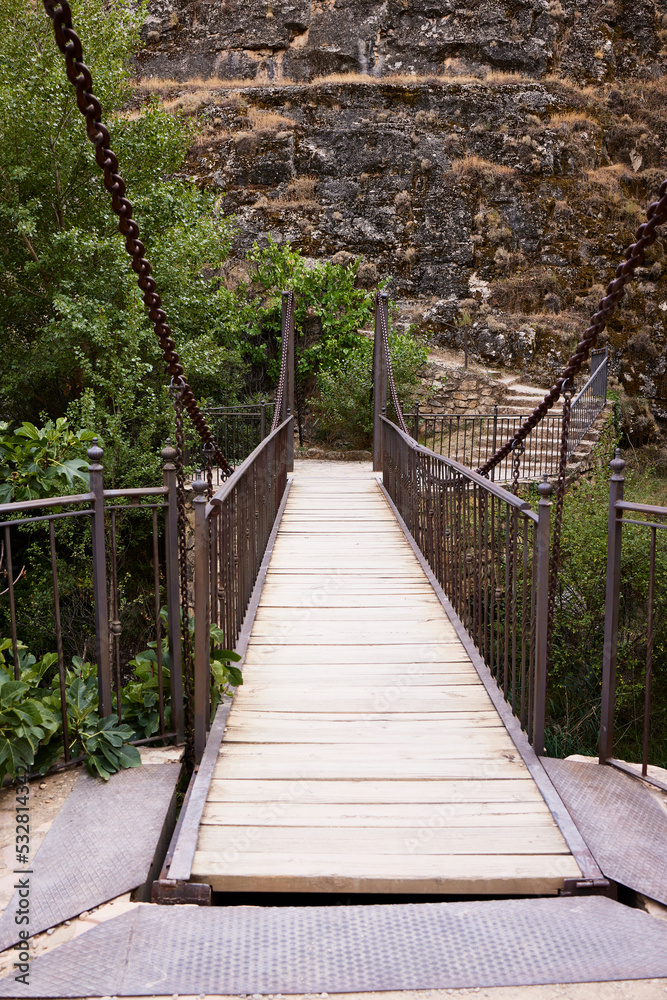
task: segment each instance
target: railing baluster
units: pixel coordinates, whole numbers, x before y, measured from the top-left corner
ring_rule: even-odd
[[[616,456],[610,464],[613,474],[611,478],[608,524],[608,550],[605,604],[605,628],[603,654],[601,719],[599,761],[603,763],[613,756],[614,713],[615,705],[617,654],[620,590],[622,527],[616,504],[623,500],[624,486],[623,470],[626,464],[620,456],[620,450],[616,449]]]
[[[162,650],[162,634],[160,610],[161,610],[159,545],[158,532],[158,517],[157,508],[152,511],[153,531],[153,554],[154,576],[155,614],[156,646],[158,689],[158,706],[160,729],[161,734],[165,733],[163,677]]]
[[[645,676],[645,690],[642,753],[642,775],[646,777],[648,769],[648,761],[651,697],[653,638],[654,591],[657,532],[656,527],[651,527],[649,579],[647,630],[648,631],[647,650]]]
[[[425,557],[515,713],[532,735],[537,722],[537,738],[543,740],[544,720],[538,720],[546,684],[546,658],[537,659],[533,622],[538,635],[542,637],[544,616],[536,613],[535,588],[541,579],[537,567],[538,527],[541,523],[541,540],[548,539],[548,518],[533,513],[528,504],[456,462],[422,446],[385,418],[383,422],[383,483]],[[532,693],[534,664],[538,665],[540,698],[535,706]],[[490,426],[478,420],[473,433],[490,435]]]
[[[12,645],[12,650],[14,662],[14,677],[17,681],[20,676],[20,671],[17,634],[16,615],[14,588],[14,576],[11,545],[10,526],[5,526],[5,556],[7,571],[8,590],[10,610],[10,622]]]
[[[209,575],[210,565],[210,530],[209,520],[206,515],[206,483],[198,479],[193,485],[195,567],[194,576],[194,748],[195,762],[199,763],[204,751],[209,720],[210,686],[210,609],[209,605],[210,587]]]
[[[50,556],[52,575],[54,614],[54,620],[58,661],[59,687],[62,723],[63,729],[63,747],[65,764],[69,762],[70,756],[66,691],[66,679],[64,662],[60,607],[55,530],[54,520],[50,517],[49,522]]]

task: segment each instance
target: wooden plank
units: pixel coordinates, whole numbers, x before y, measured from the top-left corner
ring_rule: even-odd
[[[426,713],[451,709],[459,712],[464,705],[470,710],[490,710],[490,699],[481,684],[447,688],[423,687],[396,692],[389,688],[348,688],[336,696],[336,707],[342,711],[370,712],[387,710],[390,705],[400,702],[396,710],[406,709]],[[311,711],[330,709],[333,701],[331,692],[324,688],[312,693],[304,693],[295,688],[288,691],[249,688],[245,685],[237,691],[235,698],[240,708]]]
[[[464,857],[468,855],[523,855],[528,856],[569,854],[562,835],[555,824],[539,827],[524,825],[519,820],[512,826],[493,825],[485,827],[472,826],[452,827],[435,825],[431,826],[355,828],[353,839],[354,857],[368,856],[435,855]],[[197,851],[223,853],[243,844],[243,854],[283,854],[304,859],[314,856],[334,856],[350,852],[350,833],[348,828],[319,827],[315,836],[312,827],[254,826],[213,826],[206,824],[200,827]]]
[[[442,668],[434,670],[426,665],[421,665],[430,672],[401,672],[401,667],[395,666],[393,675],[390,669],[380,664],[372,665],[327,664],[305,665],[298,667],[263,665],[252,665],[246,668],[244,675],[246,684],[264,685],[277,683],[290,687],[332,681],[332,674],[336,684],[344,683],[347,687],[367,687],[383,681],[388,685],[393,686],[431,687],[438,684],[453,684],[457,686],[473,683],[480,684],[479,677],[468,669],[468,664],[453,664],[451,669]]]
[[[247,719],[242,712],[229,723],[225,737],[226,743],[261,743],[350,744],[374,744],[392,746],[409,741],[418,745],[451,747],[465,745],[467,749],[473,746],[512,751],[513,744],[503,726],[477,727],[472,720],[468,726],[458,728],[425,722],[403,722],[399,719],[393,722],[374,723],[365,721],[351,722],[323,722],[315,717],[307,721],[269,720],[260,721]]]
[[[563,879],[580,877],[579,869],[571,855],[523,857],[495,855],[469,856],[465,860],[458,855],[451,858],[404,855],[355,858],[352,854],[342,857],[313,856],[306,859],[270,854],[244,854],[231,850],[227,856],[205,852],[196,852],[192,878],[199,882],[208,882],[216,891],[320,892],[341,892],[378,894],[391,893],[430,893],[442,895],[501,895],[506,894],[537,895],[556,894],[563,884]]]
[[[276,609],[268,607],[263,603],[254,620],[259,624],[279,625],[285,622],[331,623],[335,625],[342,623],[344,627],[352,623],[385,626],[387,622],[406,622],[413,625],[435,622],[442,623],[442,612],[440,606],[436,603],[419,606],[408,603],[404,599],[402,605],[395,607],[380,607],[373,609],[366,607],[334,608],[297,608],[291,607]]]
[[[359,644],[342,646],[338,644],[306,645],[294,645],[289,642],[272,644],[261,640],[255,641],[251,638],[246,656],[246,663],[261,662],[278,664],[283,663],[305,663],[314,662],[330,663],[343,662],[352,663],[377,662],[379,658],[390,664],[438,663],[445,659],[460,660],[462,646],[458,640],[450,642],[421,643],[410,646],[405,644],[392,644],[368,646]]]
[[[446,768],[452,763],[462,766],[476,761],[485,754],[490,766],[497,767],[498,763],[514,762],[510,743],[496,740],[493,730],[487,728],[482,730],[477,742],[473,742],[472,733],[468,733],[469,739],[454,738],[448,742],[434,741],[419,745],[412,740],[406,743],[395,742],[390,752],[385,745],[369,746],[363,744],[343,743],[334,750],[327,744],[272,742],[267,743],[241,742],[227,744],[219,753],[227,760],[249,760],[262,761],[270,757],[274,763],[291,767],[295,764],[325,761],[338,767],[343,767],[349,763],[355,765],[361,757],[363,766],[384,766],[388,777],[397,773],[397,769],[423,763],[432,764]],[[220,756],[216,768],[220,766]]]
[[[371,724],[382,722],[418,722],[424,726],[438,726],[440,731],[451,728],[455,729],[465,726],[498,726],[498,715],[493,711],[471,712],[466,711],[422,713],[403,711],[398,715],[390,711],[370,713],[357,713],[328,711],[308,712],[270,709],[266,710],[239,710],[235,715],[232,707],[231,723],[237,718],[247,720],[284,720],[296,725],[301,721],[315,720],[321,723],[346,721],[358,723]]]
[[[399,782],[406,780],[443,779],[467,780],[484,778],[491,779],[520,778],[528,774],[524,765],[517,761],[509,761],[500,754],[496,760],[486,755],[468,759],[412,760],[387,762],[386,758],[371,760],[366,756],[359,760],[339,759],[311,759],[306,753],[301,757],[282,758],[275,751],[281,748],[278,744],[268,756],[236,754],[231,743],[225,750],[222,759],[224,766],[215,772],[218,777],[228,779],[280,779],[316,781],[324,779],[381,779]]]
[[[499,826],[510,827],[553,827],[554,820],[543,801],[519,802],[428,804],[387,803],[383,804],[365,803],[361,804],[297,802],[218,802],[208,801],[201,823],[211,826],[252,826],[317,828],[322,827],[340,828],[356,827],[426,828],[440,824],[449,827],[474,827],[494,829]]]
[[[526,773],[520,778],[468,778],[461,780],[416,780],[412,781],[378,780],[335,780],[301,781],[261,778],[253,780],[227,778],[220,766],[210,785],[208,802],[276,803],[305,802],[315,805],[337,803],[376,804],[434,804],[443,807],[453,803],[470,803],[476,806],[507,802],[545,804],[536,785]]]
[[[552,893],[580,872],[506,729],[500,725],[493,704],[390,508],[372,477],[329,470],[319,478],[295,477],[270,564],[245,659],[245,683],[237,692],[207,800],[192,876],[222,891],[308,891],[476,893]]]

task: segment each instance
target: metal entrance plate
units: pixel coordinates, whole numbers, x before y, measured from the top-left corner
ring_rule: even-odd
[[[116,773],[105,783],[84,773],[80,774],[72,790],[35,856],[30,877],[30,934],[35,934],[144,884],[148,877],[165,824],[180,772],[180,764],[168,763],[155,765],[149,764]],[[19,928],[14,921],[18,900],[18,889],[0,919],[0,951],[16,943]]]
[[[587,762],[541,758],[543,764],[579,830],[605,876],[667,905],[667,809],[662,805],[657,793],[641,782],[610,766]]]
[[[141,906],[97,927],[33,962],[28,985],[18,988],[12,977],[0,982],[0,996],[43,998],[191,994],[299,994],[584,982],[667,977],[667,923],[603,897],[562,897],[558,898],[444,903],[322,907],[239,907],[213,908]]]

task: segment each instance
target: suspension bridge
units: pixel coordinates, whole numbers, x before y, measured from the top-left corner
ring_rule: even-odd
[[[335,992],[667,978],[665,923],[616,901],[617,883],[667,903],[667,871],[660,847],[665,820],[646,787],[667,788],[649,767],[651,620],[647,656],[644,758],[637,769],[613,758],[621,542],[625,525],[643,526],[650,536],[653,589],[657,532],[667,524],[667,509],[627,503],[623,497],[623,460],[612,461],[600,762],[574,765],[544,757],[554,585],[558,578],[560,521],[572,422],[572,384],[667,215],[666,181],[570,363],[532,414],[473,469],[411,437],[396,394],[389,347],[387,295],[375,298],[373,467],[294,463],[294,295],[284,294],[281,368],[271,427],[233,469],[189,389],[143,249],[66,4],[46,0],[56,31],[170,374],[176,411],[176,447],[164,448],[164,486],[130,490],[105,490],[101,448],[92,447],[89,493],[1,506],[15,670],[19,670],[11,532],[38,521],[49,525],[63,730],[63,765],[70,767],[55,525],[63,515],[91,524],[99,714],[121,713],[120,618],[116,521],[134,510],[152,511],[155,615],[158,649],[162,641],[161,599],[166,597],[169,679],[158,662],[160,723],[153,742],[187,744],[194,767],[177,823],[169,838],[169,779],[165,778],[163,834],[141,876],[147,901],[31,963],[29,984],[0,979],[0,997]],[[140,779],[111,778],[110,789],[127,788],[88,837],[85,831],[103,793],[90,781],[77,798],[83,830],[75,857],[66,851],[73,817],[55,825],[29,873],[36,887],[31,934],[116,895],[143,834],[129,821],[134,808],[157,816],[149,772],[139,767]],[[519,489],[531,437],[561,396],[560,451],[552,518],[552,484],[543,480],[535,510]],[[244,684],[214,710],[211,680],[211,624],[242,659]],[[205,474],[193,483],[193,524],[187,515],[183,423],[189,415],[205,447]],[[0,945],[19,944],[11,902],[0,921]],[[609,800],[633,805],[623,817],[610,812]],[[508,489],[491,476],[505,462]],[[171,729],[163,709],[170,696]]]

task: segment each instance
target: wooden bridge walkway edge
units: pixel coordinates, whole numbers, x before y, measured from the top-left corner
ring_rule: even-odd
[[[460,640],[516,749],[538,788],[585,880],[603,879],[602,873],[543,766],[466,630],[427,563],[399,513],[383,486],[381,477],[377,476],[378,486]],[[172,884],[188,883],[191,877],[202,817],[232,703],[231,699],[226,699],[219,707],[211,727],[204,754],[189,786],[160,877]],[[255,619],[269,565],[292,483],[289,475],[286,487],[235,649],[242,658],[241,668]],[[197,894],[192,884],[183,901],[195,901]],[[210,892],[209,886],[201,886],[203,900]]]

